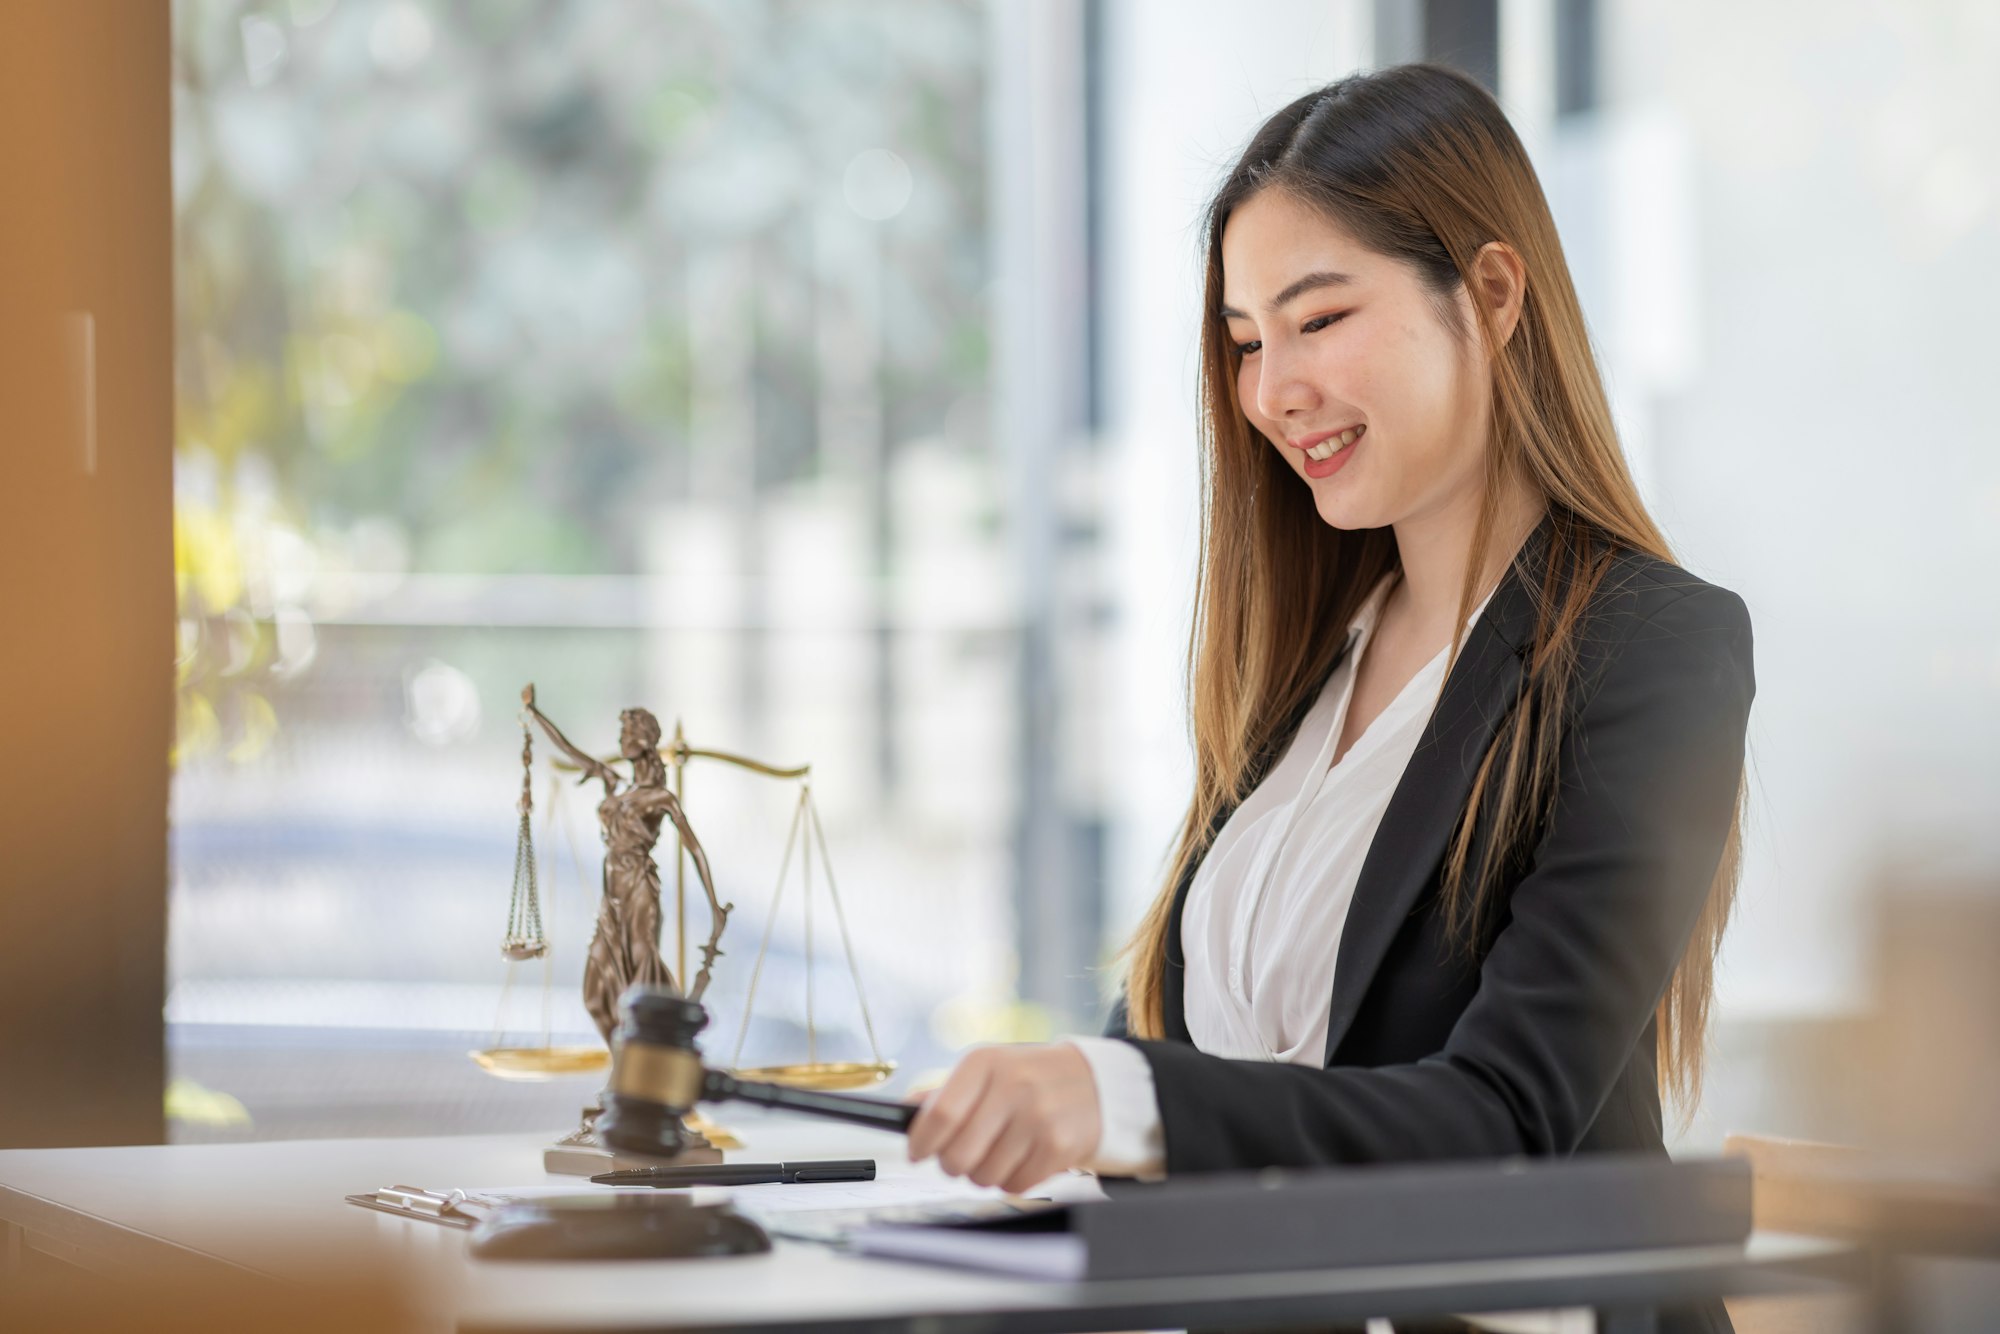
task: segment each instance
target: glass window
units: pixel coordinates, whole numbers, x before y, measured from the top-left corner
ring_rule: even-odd
[[[589,1040],[578,979],[598,895],[594,794],[555,774],[537,734],[534,792],[549,963],[501,959],[515,851],[523,683],[578,744],[612,754],[621,707],[646,705],[695,744],[812,768],[853,952],[881,1048],[911,1067],[941,1064],[958,1037],[948,1021],[1008,997],[1019,629],[988,413],[987,17],[979,4],[415,4],[397,0],[177,4],[173,136],[178,298],[177,571],[181,614],[168,1015],[179,1139],[562,1126],[596,1088],[588,1080],[530,1087],[491,1082],[463,1054],[491,1041]],[[768,914],[797,786],[695,761],[686,805],[734,909],[711,991],[711,1055],[730,1055],[760,939],[772,936],[742,1063],[806,1058],[804,905],[796,879],[775,922]],[[820,1059],[864,1059],[869,1047],[822,870],[815,882],[813,1013]],[[674,962],[672,841],[664,839],[668,958]],[[709,922],[690,876],[689,953]]]

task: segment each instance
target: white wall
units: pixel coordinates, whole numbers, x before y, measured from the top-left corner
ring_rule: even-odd
[[[1685,381],[1651,397],[1650,469],[1660,518],[1689,568],[1744,595],[1755,623],[1759,690],[1751,725],[1752,810],[1740,915],[1729,935],[1720,983],[1723,1018],[1767,1018],[1845,1010],[1864,998],[1862,896],[1879,879],[1917,881],[1949,869],[2000,884],[2000,634],[2000,466],[1993,391],[2000,281],[2000,90],[1989,76],[2000,53],[2000,9],[1985,0],[1833,0],[1807,5],[1627,0],[1607,6],[1607,84],[1615,117],[1645,119],[1686,137],[1691,161],[1695,319]]]

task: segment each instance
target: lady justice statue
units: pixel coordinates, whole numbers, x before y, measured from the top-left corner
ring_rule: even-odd
[[[706,855],[674,793],[666,786],[666,768],[659,752],[661,728],[653,714],[640,707],[621,712],[620,755],[633,766],[629,784],[616,769],[579,749],[536,707],[533,683],[522,690],[523,705],[556,746],[584,769],[580,782],[602,781],[605,795],[598,806],[605,855],[600,906],[586,957],[583,985],[585,1006],[608,1046],[618,1022],[617,1001],[626,988],[637,981],[681,989],[660,953],[660,876],[652,856],[664,820],[672,820],[694,865],[711,911],[711,929],[692,988],[682,994],[698,1002],[707,987],[723,929],[733,905],[718,901]]]

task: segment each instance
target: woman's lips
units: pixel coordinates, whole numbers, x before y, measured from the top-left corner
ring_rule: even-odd
[[[1322,459],[1359,438],[1366,430],[1365,423],[1309,436],[1290,442],[1294,447],[1306,452],[1309,457]]]
[[[1315,479],[1330,476],[1346,464],[1360,438],[1365,434],[1366,426],[1362,425],[1317,437],[1308,437],[1298,445],[1305,455],[1303,470],[1307,477]]]

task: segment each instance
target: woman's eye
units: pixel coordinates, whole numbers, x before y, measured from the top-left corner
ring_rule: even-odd
[[[1315,318],[1307,322],[1301,329],[1302,333],[1315,332],[1345,317],[1348,312],[1339,312]],[[1239,356],[1247,356],[1255,352],[1261,345],[1261,339],[1236,345],[1236,351]]]

